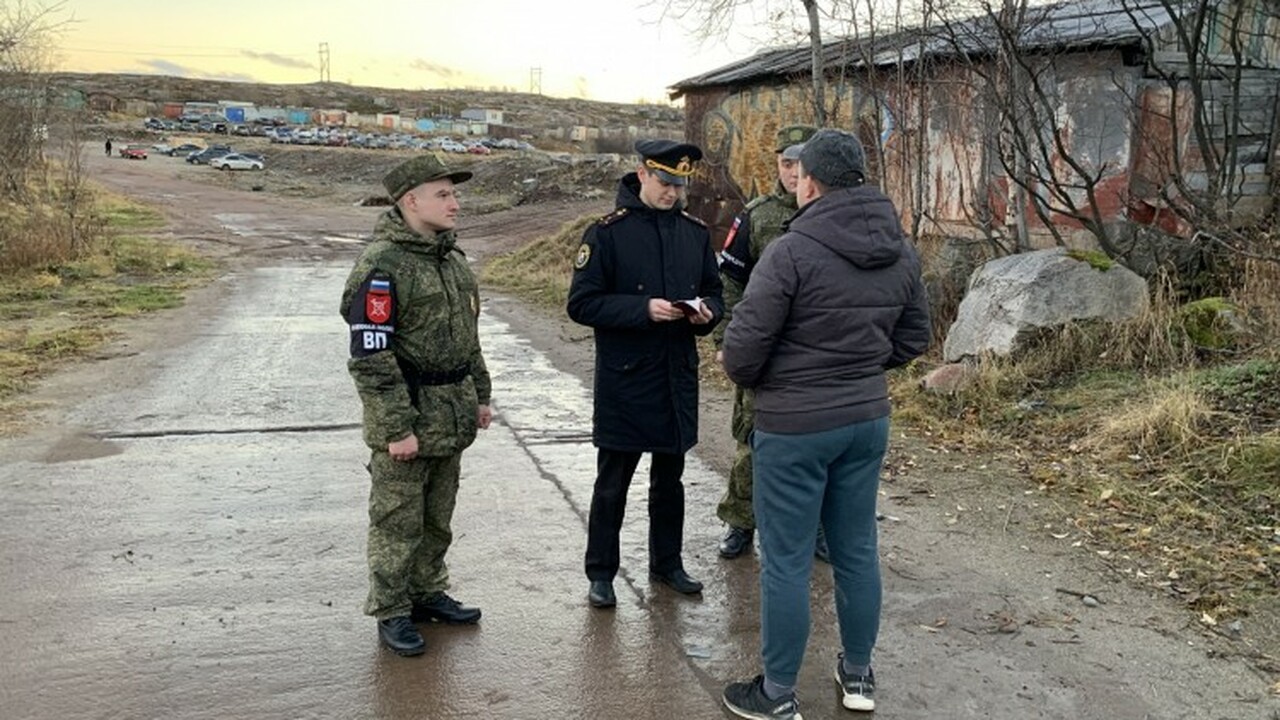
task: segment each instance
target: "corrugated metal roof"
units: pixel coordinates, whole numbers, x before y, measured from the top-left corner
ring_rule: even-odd
[[[1158,0],[1066,0],[1058,3],[1028,8],[1019,43],[1025,51],[1056,48],[1113,47],[1131,45],[1170,23],[1170,11]],[[990,53],[1000,44],[994,18],[983,15],[941,23],[931,28],[912,28],[872,39],[842,38],[824,43],[823,51],[825,67],[862,67],[870,64],[881,66],[914,61],[921,57],[938,57]],[[704,87],[737,85],[772,77],[779,78],[808,74],[812,64],[809,46],[766,49],[750,57],[670,85],[674,98],[689,90]]]

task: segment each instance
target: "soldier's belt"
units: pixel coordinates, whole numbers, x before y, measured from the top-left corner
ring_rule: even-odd
[[[418,385],[439,386],[456,384],[466,378],[470,373],[470,368],[469,364],[464,364],[452,370],[443,372],[427,372],[417,373],[416,378]]]

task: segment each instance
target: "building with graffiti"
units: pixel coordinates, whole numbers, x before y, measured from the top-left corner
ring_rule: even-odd
[[[822,47],[826,125],[855,131],[868,149],[871,176],[896,200],[906,229],[916,237],[964,236],[988,239],[1000,252],[1055,243],[1110,248],[1144,225],[1172,235],[1189,236],[1202,221],[1242,225],[1270,214],[1277,193],[1277,102],[1280,79],[1280,2],[1272,0],[1085,0],[1030,8],[1015,19],[1000,11],[957,19],[931,17],[925,24],[888,33],[827,41]],[[772,140],[779,126],[815,120],[811,49],[807,46],[770,50],[671,85],[672,97],[685,99],[687,138],[707,150],[690,192],[691,208],[723,234],[732,217],[750,197],[769,191],[775,175]]]

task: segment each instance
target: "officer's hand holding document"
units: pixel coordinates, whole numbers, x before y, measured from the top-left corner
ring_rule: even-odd
[[[690,321],[695,324],[706,324],[712,320],[712,311],[700,297],[686,300],[678,300],[672,301],[672,305],[680,309]]]

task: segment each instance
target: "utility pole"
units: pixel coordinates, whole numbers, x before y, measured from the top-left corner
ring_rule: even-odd
[[[320,83],[328,82],[331,80],[330,55],[329,45],[326,41],[319,44],[319,55]]]
[[[542,75],[542,69],[539,67],[535,67],[530,69],[530,93],[540,95],[542,94],[542,83],[541,79]]]

